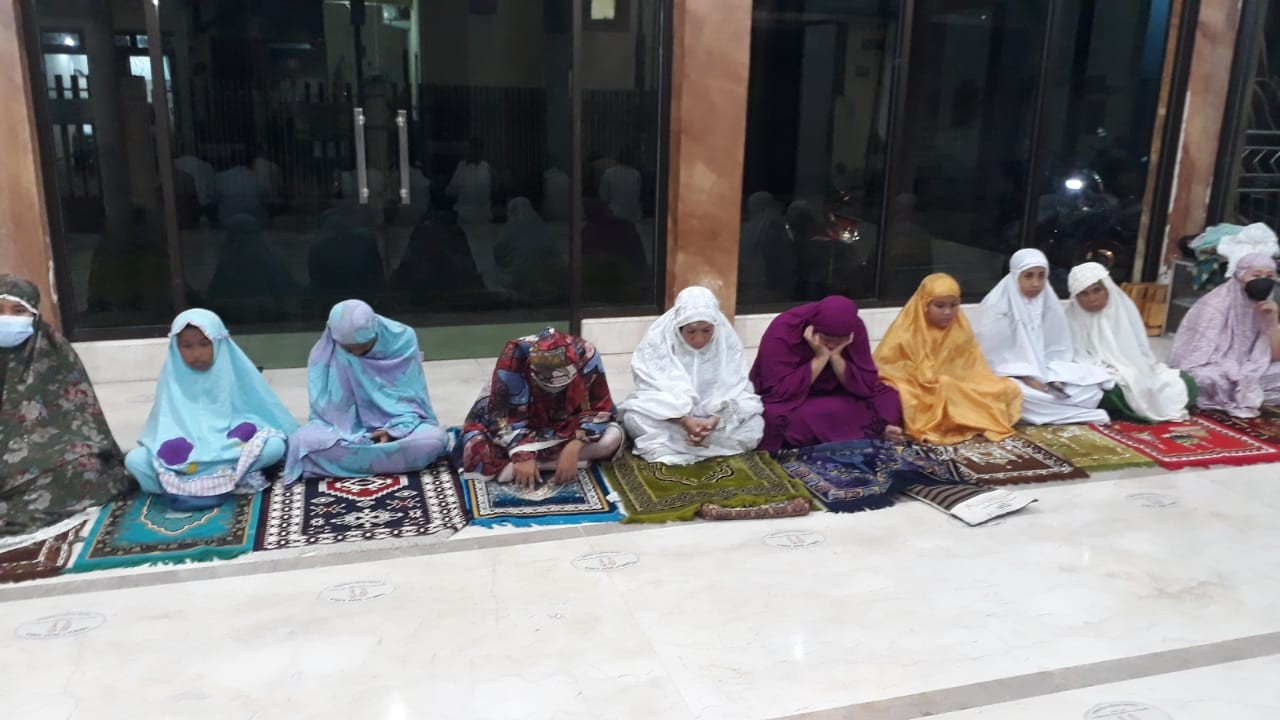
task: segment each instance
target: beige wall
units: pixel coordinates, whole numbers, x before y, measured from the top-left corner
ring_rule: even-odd
[[[751,0],[675,0],[669,177],[667,304],[671,303],[675,294],[688,285],[702,285],[714,291],[726,313],[732,315],[736,304],[736,293],[748,73],[750,62]]]
[[[0,125],[6,129],[0,136],[0,157],[5,158],[5,171],[0,174],[0,271],[25,277],[38,285],[42,299],[41,310],[47,321],[56,327],[61,326],[52,284],[52,259],[39,160],[37,136],[31,111],[31,92],[20,11],[15,0],[0,0],[0,95],[10,100],[0,105]]]

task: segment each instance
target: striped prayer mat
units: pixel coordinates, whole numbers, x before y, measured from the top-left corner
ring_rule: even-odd
[[[904,493],[933,507],[956,517],[971,526],[976,526],[993,519],[1019,511],[1037,500],[1033,496],[970,483],[948,484],[918,484],[907,486]]]
[[[1068,461],[1073,465],[1092,473],[1139,467],[1156,467],[1155,461],[1094,430],[1088,425],[1021,425],[1016,428],[1018,435]]]
[[[952,462],[963,480],[983,485],[1001,485],[1071,480],[1087,478],[1088,473],[1059,456],[1022,437],[1016,435],[997,442],[993,442],[980,437],[956,445],[928,447],[930,454],[941,460]]]

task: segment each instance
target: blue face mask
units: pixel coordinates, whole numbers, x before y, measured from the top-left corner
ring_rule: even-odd
[[[7,316],[0,316],[0,347],[7,348],[13,348],[20,345],[34,334],[34,317],[28,316]]]

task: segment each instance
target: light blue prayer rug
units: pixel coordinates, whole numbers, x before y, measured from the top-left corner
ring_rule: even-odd
[[[252,548],[257,527],[261,494],[231,496],[219,506],[203,510],[174,510],[163,495],[138,494],[128,498],[112,502],[103,509],[90,532],[80,553],[68,572],[83,572],[101,569],[159,564],[175,564],[231,558],[249,552]]]
[[[579,470],[573,481],[560,486],[550,482],[551,472],[543,473],[542,479],[535,488],[528,490],[519,487],[514,483],[500,483],[494,478],[479,477],[469,473],[464,474],[464,489],[473,524],[484,527],[505,525],[522,527],[527,526],[615,522],[623,518],[614,502],[609,499],[610,491],[594,467]]]

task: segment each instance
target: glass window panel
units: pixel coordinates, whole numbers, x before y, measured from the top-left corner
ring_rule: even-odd
[[[482,17],[465,1],[409,3],[393,12],[373,8],[361,14],[345,3],[304,0],[231,6],[210,22],[195,22],[204,3],[174,0],[160,7],[166,54],[173,59],[175,169],[185,274],[198,299],[243,328],[316,327],[336,300],[360,296],[380,311],[412,325],[522,323],[532,326],[567,323],[570,141],[568,78],[572,49],[570,33],[541,32],[544,2],[497,3]],[[428,354],[463,356],[476,351],[435,347]],[[487,343],[508,339],[509,326]]]
[[[1073,265],[1092,259],[1109,266],[1117,283],[1131,280],[1149,168],[1149,159],[1169,21],[1170,3],[1159,0],[1114,3],[1091,0],[1062,0],[1060,29],[1045,91],[1045,110],[1041,146],[1043,174],[1036,181],[1034,244],[1045,250],[1051,259],[1051,280],[1056,290],[1065,297],[1067,275]]]
[[[154,118],[145,79],[131,74],[129,49],[117,46],[116,37],[122,29],[144,25],[143,0],[113,2],[68,4],[38,0],[34,4],[36,20],[47,48],[52,36],[67,47],[75,46],[79,54],[43,54],[42,59],[49,88],[48,118],[58,199],[49,206],[61,214],[59,242],[67,261],[61,272],[60,294],[76,328],[167,325],[172,316],[168,246],[154,145]]]
[[[88,56],[83,54],[44,53],[43,61],[49,97],[53,99],[68,99],[82,94],[87,97],[87,80],[89,67]]]
[[[740,309],[761,308],[839,293],[866,298],[874,293],[876,257],[884,195],[889,103],[895,42],[899,21],[896,3],[826,3],[818,10],[805,3],[755,0],[753,21],[744,172],[738,299]]]
[[[612,20],[616,18],[617,8],[616,0],[589,0],[590,4],[590,19],[595,20]]]
[[[72,32],[46,31],[41,31],[41,41],[43,45],[48,46],[64,47],[69,49],[78,48],[80,45],[80,38],[78,33]]]
[[[912,295],[925,274],[944,271],[957,278],[967,299],[979,299],[1005,274],[1008,255],[1019,247],[1030,160],[1034,106],[1049,0],[991,0],[987,2],[957,2],[953,0],[921,0],[916,4],[906,96],[902,118],[902,149],[894,159],[880,295],[885,302],[898,303]]]
[[[573,167],[571,74],[574,42],[571,19],[572,0],[502,3],[421,0],[360,13],[347,3],[307,0],[229,4],[215,14],[197,0],[175,0],[159,5],[171,129],[174,201],[186,304],[211,306],[237,328],[313,328],[334,301],[355,295],[416,325],[471,323],[513,325],[567,324],[572,177],[581,176],[587,215],[583,228],[586,301],[600,313],[655,306],[661,241],[658,221],[662,5],[619,2],[594,7],[602,22],[583,33],[582,97],[584,162]],[[70,17],[53,1],[36,3],[45,32],[87,38],[79,51],[44,55],[53,123],[52,142],[74,279],[67,295],[102,312],[91,324],[164,324],[171,316],[163,201],[154,152],[151,63],[145,51],[143,2],[94,3],[93,17]],[[133,258],[157,286],[145,313],[129,304],[138,293],[100,281]],[[94,259],[124,241],[124,261]],[[113,292],[130,296],[125,304],[102,301]],[[105,123],[97,105],[114,108]]]
[[[583,184],[582,271],[583,299],[588,315],[630,307],[649,313],[658,302],[657,264],[664,235],[657,220],[661,142],[659,117],[661,82],[660,56],[661,38],[660,2],[644,3],[617,3],[615,23],[587,24],[582,37],[582,109]]]

